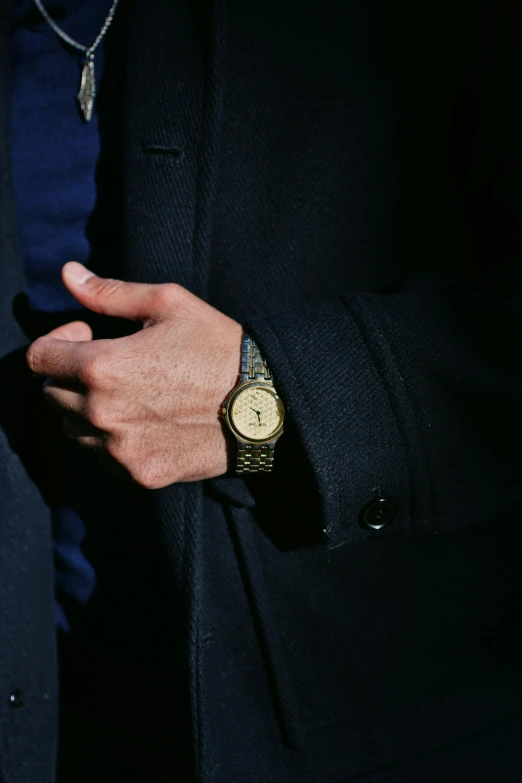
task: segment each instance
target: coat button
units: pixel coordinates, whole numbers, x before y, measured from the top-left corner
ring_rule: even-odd
[[[396,514],[395,508],[391,502],[384,498],[378,498],[369,502],[360,512],[360,523],[362,527],[373,530],[380,530],[392,523]]]
[[[9,697],[9,702],[11,706],[15,708],[21,708],[24,704],[24,695],[22,691],[18,690],[14,690]]]

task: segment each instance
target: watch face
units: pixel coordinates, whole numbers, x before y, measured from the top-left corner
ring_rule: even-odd
[[[267,440],[281,428],[284,416],[284,406],[274,389],[254,386],[246,388],[238,393],[232,403],[230,414],[233,425],[239,434],[247,440],[255,441]]]

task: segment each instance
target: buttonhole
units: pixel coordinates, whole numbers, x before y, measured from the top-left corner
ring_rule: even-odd
[[[147,155],[151,155],[167,157],[177,162],[181,161],[184,156],[183,150],[177,146],[170,147],[161,145],[147,145],[142,148],[143,153]]]

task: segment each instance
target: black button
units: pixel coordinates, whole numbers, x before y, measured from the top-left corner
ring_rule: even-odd
[[[396,514],[395,508],[391,502],[383,498],[379,498],[371,501],[360,511],[360,523],[362,527],[373,530],[380,530],[392,523]]]
[[[24,693],[18,690],[16,690],[10,693],[9,702],[14,708],[18,708],[24,705]]]

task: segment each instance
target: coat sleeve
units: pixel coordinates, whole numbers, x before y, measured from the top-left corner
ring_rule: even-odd
[[[253,321],[246,326],[266,355],[315,477],[328,544],[354,542],[375,533],[364,526],[365,512],[378,497],[388,499],[397,514],[385,532],[401,531],[415,535],[441,533],[506,512],[522,499],[522,374],[521,370],[522,302],[520,287],[488,294],[451,279],[430,275],[411,282],[401,292],[391,295],[354,294],[289,313]]]
[[[327,544],[333,546],[375,535],[426,535],[446,533],[468,524],[492,520],[520,507],[522,496],[522,314],[521,211],[522,167],[520,163],[521,124],[512,91],[518,49],[511,42],[493,72],[468,88],[482,97],[473,113],[467,107],[464,119],[476,118],[475,127],[460,139],[460,152],[454,153],[455,216],[460,242],[454,265],[441,258],[440,267],[406,279],[393,294],[341,292],[337,300],[304,305],[301,309],[252,320],[244,327],[259,344],[268,361],[315,480]],[[387,525],[378,533],[364,525],[376,510],[375,499],[386,498],[396,511],[392,522],[389,505],[385,508]]]

